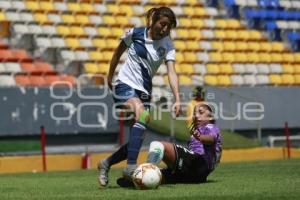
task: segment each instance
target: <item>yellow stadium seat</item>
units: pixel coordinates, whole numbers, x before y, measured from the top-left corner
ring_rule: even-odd
[[[98,72],[102,74],[108,74],[109,70],[110,67],[108,63],[102,63],[104,64],[99,64],[98,67]]]
[[[222,54],[222,59],[224,62],[228,62],[231,63],[235,61],[235,55],[232,53],[225,52],[223,53]]]
[[[250,36],[250,32],[247,30],[239,30],[237,36],[238,39],[246,41],[249,40]]]
[[[248,44],[248,49],[252,51],[260,51],[260,43],[258,42],[247,42]]]
[[[211,75],[205,75],[204,80],[205,84],[215,86],[218,84],[217,76]]]
[[[294,55],[291,53],[282,53],[283,61],[286,62],[291,63],[295,61]]]
[[[116,24],[116,20],[114,16],[108,15],[103,15],[102,17],[104,24],[109,25],[107,26],[114,25]]]
[[[176,62],[179,63],[183,62],[184,60],[183,54],[180,52],[176,52]]]
[[[195,18],[190,19],[191,21],[191,26],[196,28],[200,29],[204,27],[204,23],[203,19]]]
[[[106,51],[108,50],[102,52],[103,56],[103,60],[109,62],[111,59],[113,55],[113,51]]]
[[[132,16],[134,13],[131,6],[129,5],[120,5],[120,12],[126,14],[128,16]]]
[[[237,52],[238,51],[245,51],[249,48],[247,42],[236,42],[235,44]]]
[[[300,53],[294,53],[294,58],[295,62],[300,62]]]
[[[295,74],[297,75],[294,75],[295,84],[300,85],[300,74]]]
[[[218,64],[207,64],[206,66],[207,74],[218,74],[220,72]]]
[[[1,11],[0,12],[0,21],[6,21],[6,17],[4,13]]]
[[[248,62],[248,58],[246,53],[241,52],[237,52],[234,54],[235,60],[235,62],[243,63]]]
[[[225,29],[227,26],[227,20],[221,19],[217,19],[215,20],[216,26],[217,28],[221,29]]]
[[[194,73],[194,70],[193,65],[189,64],[181,64],[179,65],[180,71],[182,74],[188,74],[189,75]]]
[[[276,85],[280,85],[282,82],[281,76],[276,74],[270,74],[269,77],[270,83]]]
[[[85,63],[84,66],[85,72],[88,73],[94,74],[98,73],[98,65],[95,63]]]
[[[124,27],[129,26],[130,22],[129,23],[129,18],[125,16],[117,16],[115,17],[116,21],[116,24],[121,25],[119,26]]]
[[[214,32],[215,38],[218,38],[216,39],[222,40],[226,38],[226,32],[222,30],[217,30],[215,31]]]
[[[92,42],[94,46],[100,49],[102,49],[106,48],[106,40],[104,39],[93,39]]]
[[[112,29],[111,27],[112,36],[117,37],[115,38],[119,38],[124,34],[124,30],[121,28],[117,27],[113,27]]]
[[[81,11],[81,7],[79,3],[72,2],[68,2],[70,3],[67,3],[68,10],[72,12],[80,12]]]
[[[249,33],[249,39],[255,40],[259,40],[263,39],[263,37],[261,33],[261,32],[254,30],[250,30]]]
[[[99,32],[100,36],[104,37],[108,37],[112,35],[111,30],[110,28],[104,27],[99,27],[98,30],[98,34]]]
[[[198,2],[197,0],[185,0],[185,3],[188,5],[193,6],[199,3]],[[163,0],[162,2],[164,2]]]
[[[82,25],[85,25],[90,23],[89,17],[87,15],[83,15],[81,14],[79,15],[75,15],[76,24],[77,23],[78,23]]]
[[[111,49],[115,49],[119,44],[119,40],[115,39],[108,39],[106,40],[107,48]]]
[[[258,54],[260,62],[267,63],[271,62],[271,58],[270,54],[266,53],[260,53]]]
[[[294,72],[294,67],[292,65],[288,64],[283,64],[282,67],[283,73],[288,74],[293,74]]]
[[[169,80],[168,75],[165,75],[163,76],[164,80],[165,83],[169,83]]]
[[[224,46],[222,42],[218,42],[214,41],[212,43],[211,41],[212,48],[217,51],[223,51],[224,50]]]
[[[70,34],[77,36],[84,36],[85,34],[85,32],[83,28],[79,26],[70,26]]]
[[[184,58],[184,61],[190,63],[192,62],[196,62],[197,61],[197,57],[195,53],[191,52],[184,52],[183,54]]]
[[[180,65],[175,65],[175,69],[177,73],[177,74],[181,74],[181,69]]]
[[[193,7],[187,6],[183,6],[182,8],[185,15],[189,16],[193,16],[194,15],[194,11]]]
[[[187,39],[189,36],[189,31],[186,29],[181,29],[179,28],[175,30],[176,32],[176,37],[178,38]]]
[[[226,75],[218,75],[217,77],[217,81],[218,85],[223,86],[228,86],[232,85],[231,81],[231,77]]]
[[[27,1],[25,2],[26,8],[28,8],[30,10],[34,11],[41,10],[40,6],[39,1]]]
[[[202,38],[201,32],[197,29],[190,29],[188,33],[189,37],[190,38],[194,40],[198,40]]]
[[[186,49],[186,45],[184,41],[180,40],[175,40],[174,43],[175,49],[181,51],[185,50]]]
[[[120,12],[119,5],[115,4],[107,4],[107,6],[106,7],[108,12],[114,15],[121,13]]]
[[[58,33],[63,36],[66,36],[71,34],[71,32],[68,26],[67,26],[60,25],[56,27],[57,33]]]
[[[231,64],[220,64],[219,67],[220,72],[219,70],[219,72],[223,74],[232,74],[233,73],[233,69]]]
[[[98,61],[96,62],[103,61],[104,55],[98,51],[90,51],[89,54],[90,59],[93,61]]]
[[[187,50],[190,50],[195,51],[200,49],[199,43],[197,41],[191,40],[187,40],[186,43]]]
[[[179,84],[182,85],[188,85],[186,86],[191,85],[192,85],[192,79],[188,76],[184,75],[180,75],[179,78]]]
[[[92,4],[88,3],[82,3],[80,4],[81,8],[81,11],[87,13],[89,13],[96,12]]]
[[[260,44],[260,49],[261,51],[265,51],[268,52],[272,50],[272,46],[271,43],[267,42],[262,42],[258,43]]]
[[[239,37],[236,35],[238,35],[237,31],[233,30],[227,30],[225,33],[227,39],[235,40]]]
[[[206,11],[203,7],[195,7],[194,10],[194,15],[198,17],[204,17],[208,15]]]
[[[256,63],[260,61],[260,59],[259,54],[254,52],[249,52],[251,53],[246,53],[247,55],[248,61],[251,62]]]
[[[80,47],[80,41],[76,38],[65,38],[65,44],[72,49],[75,49]]]
[[[218,52],[210,52],[209,55],[211,61],[214,62],[222,62],[223,60],[222,54]]]
[[[295,80],[293,75],[289,74],[282,74],[281,77],[283,86],[284,85],[291,85],[295,84]]]
[[[227,19],[227,28],[236,29],[241,28],[241,25],[239,21],[235,19]]]
[[[280,63],[284,61],[283,60],[282,54],[278,53],[270,53],[271,58],[272,62]]]
[[[192,24],[190,19],[188,18],[179,18],[179,27],[182,27],[187,28],[191,27]]]
[[[271,43],[272,49],[273,51],[277,51],[281,52],[285,50],[284,44],[281,42],[273,42]]]
[[[40,8],[44,11],[48,12],[55,11],[55,8],[54,7],[53,2],[44,1],[40,1]]]
[[[223,42],[224,50],[227,51],[235,51],[236,49],[236,43],[234,42]]]
[[[300,65],[299,64],[297,65],[293,65],[295,75],[296,74],[300,74]]]
[[[40,24],[49,23],[48,17],[47,14],[43,13],[35,13],[34,16],[35,21],[39,23]]]
[[[63,22],[69,24],[76,23],[76,17],[75,19],[74,15],[68,14],[63,14],[62,17],[61,16]]]

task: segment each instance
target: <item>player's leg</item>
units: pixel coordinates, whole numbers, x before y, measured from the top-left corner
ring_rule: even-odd
[[[153,141],[150,145],[147,160],[147,162],[152,163],[158,165],[162,159],[165,163],[166,163],[168,167],[173,167],[175,163],[176,159],[175,150],[174,151],[174,146],[172,143],[166,142]]]
[[[135,115],[135,122],[132,127],[130,133],[128,144],[127,165],[127,166],[124,171],[124,176],[129,178],[136,167],[137,159],[139,152],[143,142],[144,137],[144,133],[148,124],[150,120],[150,115],[149,111],[145,110],[144,106],[142,102],[139,98],[135,97],[133,97],[126,101],[125,106],[130,108],[134,111]]]
[[[108,174],[111,166],[120,162],[126,159],[127,157],[128,147],[128,143],[127,143],[123,145],[119,148],[119,149],[107,158],[103,160],[101,160],[98,164],[98,168],[99,174],[98,179],[100,186],[101,186],[105,187],[108,183]]]

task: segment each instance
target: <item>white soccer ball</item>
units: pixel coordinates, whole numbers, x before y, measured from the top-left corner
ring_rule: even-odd
[[[158,167],[150,163],[143,163],[136,168],[132,176],[134,185],[138,189],[156,189],[160,185],[162,178],[161,172],[160,171]]]

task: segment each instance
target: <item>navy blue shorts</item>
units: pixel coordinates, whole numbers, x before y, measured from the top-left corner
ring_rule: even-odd
[[[148,110],[150,109],[151,96],[139,90],[137,90],[126,84],[122,82],[118,82],[118,84],[114,86],[114,91],[113,98],[115,102],[116,103],[120,103],[120,104],[124,103],[131,98],[135,97],[140,99],[143,103],[145,108]]]

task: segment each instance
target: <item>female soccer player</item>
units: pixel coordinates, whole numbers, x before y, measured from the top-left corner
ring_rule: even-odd
[[[176,27],[176,19],[175,15],[171,9],[167,7],[151,8],[147,14],[147,27],[133,28],[126,32],[119,45],[115,51],[110,64],[110,68],[108,76],[108,84],[110,89],[114,91],[114,97],[115,103],[121,104],[127,109],[132,109],[135,115],[135,122],[131,129],[128,143],[124,145],[117,151],[107,158],[99,162],[98,167],[99,171],[99,175],[98,179],[101,187],[108,185],[108,173],[111,166],[127,158],[127,166],[123,171],[123,176],[129,178],[136,167],[136,162],[144,137],[143,135],[150,118],[149,113],[149,105],[151,97],[152,83],[152,78],[163,61],[165,62],[168,70],[169,83],[175,98],[175,102],[173,106],[173,110],[174,116],[178,116],[180,109],[180,101],[178,87],[178,78],[175,69],[175,50],[170,35],[171,29]],[[115,86],[113,88],[112,81],[114,72],[121,56],[128,48],[128,54],[125,62],[121,68],[117,77]]]
[[[195,106],[193,116],[193,122],[190,129],[191,138],[188,143],[188,149],[179,145],[167,142],[161,142],[155,141],[150,144],[149,152],[147,162],[157,164],[162,160],[167,164],[167,168],[161,170],[163,175],[163,183],[201,183],[206,182],[208,175],[213,171],[220,160],[222,151],[222,142],[219,128],[215,124],[211,107],[206,104],[199,104]]]

